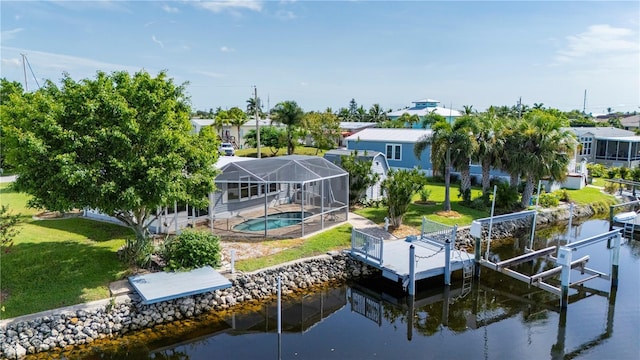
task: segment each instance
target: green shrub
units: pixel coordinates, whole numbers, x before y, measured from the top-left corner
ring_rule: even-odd
[[[620,176],[621,179],[626,179],[629,177],[630,173],[631,170],[628,168],[624,166],[623,166],[619,168],[618,172]]]
[[[164,259],[167,265],[164,270],[187,270],[208,265],[215,268],[221,265],[221,250],[219,237],[208,232],[204,232],[188,230],[175,237],[171,238],[165,243],[164,252]]]
[[[615,194],[619,189],[619,188],[618,184],[611,182],[607,182],[609,181],[605,182],[604,191],[609,194]]]
[[[568,202],[566,203],[571,202],[571,200],[568,191],[565,189],[560,189],[553,192],[553,194],[557,197],[559,201]]]
[[[587,163],[587,168],[588,172],[591,177],[603,177],[605,173],[606,168],[604,165],[600,164],[589,163],[588,165]]]
[[[517,205],[519,198],[519,194],[517,188],[513,188],[506,182],[502,181],[497,184],[496,195],[496,207],[507,210],[511,210]],[[490,194],[486,194],[486,200],[489,200]]]
[[[550,207],[554,207],[559,205],[559,198],[553,193],[548,193],[544,192],[540,194],[539,205],[546,208]]]
[[[419,194],[421,202],[427,202],[431,194],[431,190],[425,186],[424,186],[419,190]]]
[[[148,268],[151,263],[152,256],[154,251],[154,247],[150,239],[141,240],[129,238],[125,240],[125,245],[120,249],[119,253],[123,261],[129,265],[135,266],[141,268]]]
[[[618,173],[618,168],[614,167],[613,167],[606,169],[606,174],[608,179],[614,179]]]

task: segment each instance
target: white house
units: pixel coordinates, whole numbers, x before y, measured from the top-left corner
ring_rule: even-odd
[[[414,105],[406,109],[403,109],[391,112],[386,115],[390,118],[388,119],[394,120],[400,117],[404,114],[413,115],[417,115],[422,119],[429,114],[434,113],[445,117],[447,121],[451,123],[458,117],[463,115],[460,111],[449,108],[439,106],[440,101],[432,99],[423,99],[421,100],[417,100],[412,102]],[[421,124],[414,124],[413,127],[421,127]]]
[[[386,157],[383,153],[376,151],[358,151],[358,159],[372,161],[370,172],[378,174],[378,181],[374,184],[366,189],[365,194],[365,200],[381,200],[384,196],[382,189],[381,183],[387,178],[387,174],[389,170],[389,166]],[[324,158],[341,167],[342,156],[350,156],[353,151],[344,149],[335,149],[329,151],[324,154]]]

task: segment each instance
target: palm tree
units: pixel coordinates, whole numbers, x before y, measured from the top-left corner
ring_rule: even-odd
[[[260,119],[264,118],[264,112],[263,112],[261,103],[260,98],[250,98],[245,102],[247,103],[246,110],[246,114],[251,116],[255,116],[256,110],[256,108],[258,112],[258,116]]]
[[[230,120],[228,112],[224,110],[219,109],[216,113],[214,120],[213,126],[215,127],[218,134],[222,139],[222,130],[224,126],[228,125]]]
[[[433,131],[430,137],[424,136],[418,140],[414,146],[414,153],[419,160],[422,153],[427,146],[431,144],[431,161],[433,169],[440,169],[444,168],[445,196],[443,207],[444,211],[451,211],[450,194],[450,173],[452,165],[459,169],[464,176],[469,176],[468,166],[473,147],[471,143],[469,132],[471,126],[470,122],[471,118],[458,119],[452,124],[448,123],[444,117],[437,115],[433,118],[439,119],[432,126]],[[470,177],[468,182],[470,188]]]
[[[544,104],[542,103],[534,103],[533,105],[533,109],[540,110],[544,110]]]
[[[272,111],[271,117],[273,122],[277,122],[286,126],[287,140],[287,154],[290,155],[294,153],[295,143],[294,134],[296,129],[301,125],[304,117],[304,111],[299,107],[295,101],[284,101],[276,105]]]
[[[379,104],[375,103],[377,104],[373,104],[369,111],[369,117],[372,122],[381,123],[385,122],[388,118],[386,113],[382,107]]]
[[[464,115],[472,115],[474,113],[473,106],[474,105],[463,105],[463,111]]]
[[[232,107],[234,108],[229,109],[227,113],[229,118],[228,123],[233,126],[236,126],[237,130],[237,134],[238,138],[236,140],[239,144],[240,140],[240,130],[241,126],[245,124],[248,120],[247,114],[241,109],[237,107]]]
[[[473,155],[473,159],[481,164],[482,172],[482,190],[484,195],[488,194],[490,186],[490,171],[492,167],[499,167],[503,143],[502,138],[498,136],[501,133],[499,128],[501,123],[498,119],[495,108],[492,105],[487,111],[475,117],[477,121],[475,131],[475,142],[477,146]]]
[[[577,142],[573,133],[562,128],[567,126],[567,121],[546,111],[540,110],[533,110],[520,122],[517,130],[521,139],[519,151],[522,157],[522,163],[527,164],[523,168],[523,174],[526,179],[521,202],[522,207],[528,206],[533,193],[534,185],[539,179],[548,177],[551,181],[561,181],[566,178],[569,161]]]

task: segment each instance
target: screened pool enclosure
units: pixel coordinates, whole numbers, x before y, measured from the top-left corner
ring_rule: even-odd
[[[236,161],[231,160],[220,168],[220,173],[215,180],[217,191],[210,196],[210,224],[214,232],[224,237],[300,237],[347,220],[348,212],[348,172],[321,157],[313,156],[291,155],[279,157]]]

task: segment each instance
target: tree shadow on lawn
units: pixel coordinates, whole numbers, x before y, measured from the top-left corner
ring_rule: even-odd
[[[13,317],[109,297],[108,286],[109,282],[117,280],[128,269],[117,257],[115,252],[105,247],[73,241],[51,241],[36,243],[28,242],[15,244],[7,254],[2,254],[1,289],[9,295],[2,304],[6,312],[0,313],[3,318]]]
[[[40,227],[73,233],[83,236],[90,240],[99,242],[122,238],[124,239],[134,237],[133,231],[126,227],[115,224],[97,221],[89,219],[77,217],[77,218],[56,219],[48,220],[36,220],[30,223]]]

